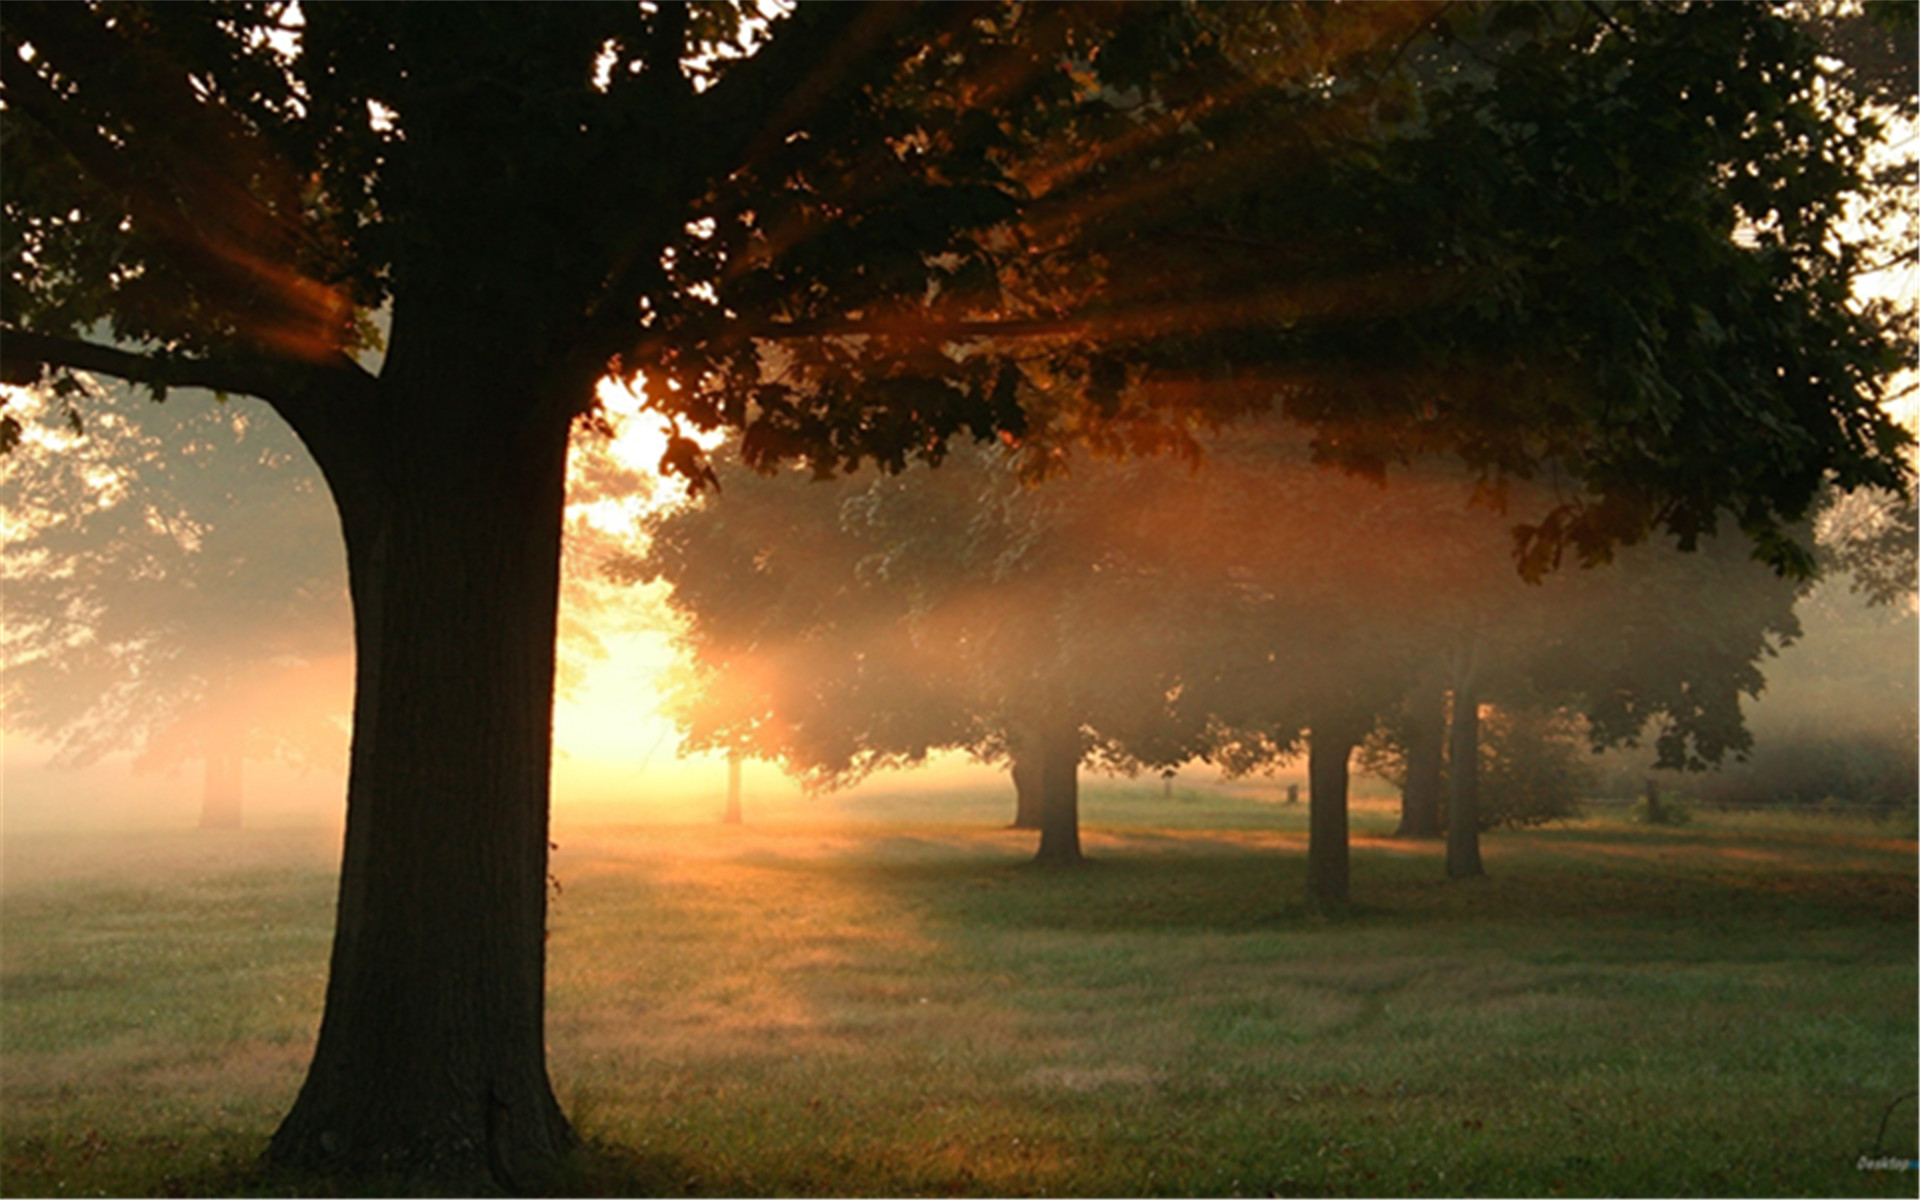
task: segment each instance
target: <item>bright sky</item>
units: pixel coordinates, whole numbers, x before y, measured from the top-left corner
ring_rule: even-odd
[[[659,608],[646,604],[623,605],[614,599],[621,612],[593,614],[593,624],[614,626],[597,634],[607,655],[585,663],[582,682],[555,701],[555,807],[587,805],[597,808],[630,805],[661,817],[680,817],[689,805],[701,805],[704,793],[724,790],[725,761],[705,756],[686,761],[678,757],[678,731],[659,711],[660,677],[676,659],[669,631],[643,616]],[[601,382],[597,395],[616,436],[605,442],[585,436],[575,439],[573,469],[577,482],[586,458],[600,456],[642,478],[654,479],[670,433],[665,419],[648,410],[638,388],[610,378]],[[669,481],[659,481],[650,490],[573,502],[570,511],[600,533],[632,543],[635,528],[648,513],[683,501],[684,489]]]
[[[676,661],[670,632],[657,617],[662,606],[629,601],[614,613],[598,612],[591,618],[607,655],[585,662],[580,683],[555,702],[554,802],[557,815],[610,820],[710,820],[724,804],[725,758],[709,754],[679,757],[679,732],[659,710],[663,675]],[[669,436],[665,420],[644,408],[644,399],[635,388],[610,379],[601,383],[598,395],[617,436],[607,443],[576,440],[575,456],[600,454],[634,473],[654,477]],[[685,501],[684,486],[670,480],[658,482],[651,491],[575,504],[571,510],[605,534],[628,539],[646,513]],[[832,808],[832,801],[806,797],[771,764],[748,764],[744,778],[747,808],[764,812],[770,804],[783,814]],[[944,757],[916,772],[883,780],[886,787],[955,786],[968,781],[991,788],[1004,775],[957,755]],[[721,439],[699,435],[696,440],[711,449]]]

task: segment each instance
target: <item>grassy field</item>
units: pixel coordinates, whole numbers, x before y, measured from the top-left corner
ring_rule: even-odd
[[[1356,814],[1355,914],[1334,922],[1304,911],[1304,812],[1243,795],[1114,786],[1087,797],[1089,868],[1052,873],[1023,866],[1032,837],[1003,831],[1005,797],[857,798],[811,822],[561,829],[550,972],[550,1061],[556,1089],[589,1144],[579,1186],[611,1194],[1916,1194],[1916,1174],[1858,1170],[1892,1104],[1880,1154],[1916,1157],[1916,1081],[1916,856],[1911,834],[1831,820],[1698,816],[1689,827],[1653,831],[1603,819],[1487,839],[1488,880],[1444,883],[1437,846],[1394,843],[1384,806]],[[243,832],[9,839],[0,909],[0,1188],[9,1194],[188,1194],[312,1186],[258,1178],[249,1165],[297,1088],[318,1019],[330,917],[334,844],[318,834]]]

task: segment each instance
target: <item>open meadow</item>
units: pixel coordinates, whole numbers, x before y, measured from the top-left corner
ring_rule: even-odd
[[[1084,802],[1089,866],[1057,872],[1026,867],[1033,835],[1001,830],[1011,799],[997,792],[931,797],[855,794],[802,819],[745,824],[574,827],[556,831],[547,1021],[554,1088],[589,1144],[575,1184],[593,1194],[1454,1194],[1915,1195],[1916,1173],[1861,1171],[1862,1155],[1916,1157],[1916,857],[1911,825],[1699,814],[1689,826],[1652,830],[1609,816],[1486,838],[1487,880],[1445,883],[1438,845],[1393,841],[1391,809],[1373,801],[1355,811],[1354,913],[1333,921],[1304,906],[1305,812],[1254,793],[1117,784],[1092,786]],[[302,1181],[260,1178],[250,1165],[298,1088],[320,1015],[338,850],[319,830],[31,836],[7,840],[0,945],[0,1186],[8,1195],[250,1193],[302,1189]]]

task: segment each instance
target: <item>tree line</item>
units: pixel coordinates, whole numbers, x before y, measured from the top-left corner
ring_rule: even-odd
[[[1558,572],[1530,585],[1513,572],[1510,524],[1458,469],[1402,472],[1385,485],[1321,468],[1295,430],[1273,422],[1238,426],[1208,444],[1201,462],[1079,459],[1041,486],[1023,478],[1017,456],[1001,448],[957,449],[940,470],[824,483],[792,470],[763,477],[723,457],[715,492],[649,520],[647,553],[609,564],[621,578],[668,582],[690,660],[673,699],[688,747],[771,758],[819,790],[955,749],[1008,767],[1017,795],[1014,824],[1039,830],[1039,862],[1077,862],[1077,773],[1082,764],[1136,774],[1207,760],[1233,775],[1271,769],[1305,753],[1310,781],[1309,900],[1325,907],[1347,903],[1346,796],[1354,752],[1400,781],[1406,835],[1448,835],[1447,874],[1479,875],[1478,833],[1491,822],[1526,819],[1510,780],[1492,811],[1481,811],[1482,712],[1498,723],[1497,742],[1519,749],[1514,721],[1528,722],[1533,744],[1487,764],[1547,771],[1573,717],[1593,750],[1651,739],[1659,766],[1698,769],[1751,746],[1741,704],[1761,692],[1764,662],[1800,632],[1793,608],[1807,586],[1755,562],[1738,539],[1703,539],[1691,554],[1655,544],[1620,549],[1606,569]]]

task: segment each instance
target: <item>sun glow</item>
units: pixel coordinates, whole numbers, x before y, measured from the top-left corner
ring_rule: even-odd
[[[587,432],[576,439],[570,474],[569,515],[599,532],[616,537],[631,537],[647,514],[685,502],[686,487],[662,474],[662,463],[675,428],[666,417],[649,407],[638,380],[630,384],[611,376],[601,380],[596,389],[599,412],[612,436]],[[715,449],[725,437],[721,431],[679,431],[707,451]]]
[[[705,819],[724,786],[724,760],[703,756],[680,758],[678,730],[660,711],[661,677],[676,661],[669,611],[659,602],[658,585],[625,584],[610,579],[604,568],[610,560],[644,551],[643,521],[651,514],[687,501],[687,488],[660,472],[673,428],[667,418],[649,407],[641,385],[608,377],[595,389],[602,421],[582,428],[575,439],[569,467],[567,582],[561,619],[563,676],[571,675],[555,704],[554,800],[558,809],[595,812],[602,818],[653,820]],[[721,433],[691,435],[706,450],[718,446]]]

